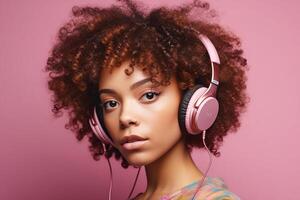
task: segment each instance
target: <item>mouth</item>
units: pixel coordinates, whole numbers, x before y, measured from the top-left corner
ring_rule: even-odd
[[[132,150],[140,148],[142,145],[146,143],[148,139],[137,135],[129,135],[131,136],[126,136],[121,140],[121,144],[124,149],[128,150]]]

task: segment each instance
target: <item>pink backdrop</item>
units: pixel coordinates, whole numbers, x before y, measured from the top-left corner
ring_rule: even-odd
[[[93,5],[108,5],[109,2],[102,3],[98,0],[39,1],[35,0],[20,1],[14,0],[0,0],[0,7],[0,109],[0,134],[0,200],[67,200],[93,200],[106,199],[109,186],[109,172],[105,159],[95,163],[90,155],[87,140],[78,143],[72,133],[64,128],[65,118],[56,120],[51,116],[49,94],[46,85],[46,75],[43,71],[48,53],[53,43],[57,30],[69,18],[72,5],[82,5],[88,2]],[[254,1],[213,0],[212,5],[220,14],[220,22],[240,36],[251,68],[248,75],[248,89],[251,99],[247,112],[242,116],[242,126],[237,133],[229,135],[221,148],[222,156],[215,159],[209,175],[223,177],[229,188],[243,199],[299,199],[300,193],[299,187],[300,169],[299,133],[300,97],[298,88],[300,67],[297,59],[300,49],[299,2],[295,0],[283,1],[276,0]],[[128,194],[136,172],[132,169],[127,171],[122,169],[118,162],[113,162],[115,182],[114,199],[124,199]],[[193,155],[200,167],[204,169],[208,162],[207,155],[197,151]],[[152,5],[168,4],[178,4],[180,0],[152,0]],[[142,191],[145,186],[144,172],[141,174],[135,193]]]

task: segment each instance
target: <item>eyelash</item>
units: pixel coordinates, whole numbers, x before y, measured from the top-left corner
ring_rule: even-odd
[[[145,92],[140,99],[143,97],[148,94],[153,94],[157,97],[156,98],[154,97],[155,98],[145,102],[147,103],[145,104],[155,101],[160,94],[160,92],[150,91],[146,92]],[[117,101],[113,100],[109,100],[103,103],[102,104],[103,109],[106,110],[110,110],[106,108],[107,107],[105,106],[111,102],[115,102],[119,103]]]

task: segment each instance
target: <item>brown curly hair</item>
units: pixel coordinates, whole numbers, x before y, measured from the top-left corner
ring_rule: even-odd
[[[247,78],[245,73],[248,68],[246,59],[242,56],[243,52],[240,40],[236,35],[217,24],[212,22],[216,15],[207,2],[197,1],[175,8],[162,7],[153,9],[148,12],[143,9],[136,3],[129,0],[120,0],[121,6],[113,5],[107,8],[91,7],[72,7],[73,16],[59,31],[57,40],[47,61],[46,70],[49,74],[48,87],[53,93],[53,112],[56,117],[61,116],[63,110],[68,110],[69,120],[65,127],[75,132],[79,141],[88,136],[90,144],[89,148],[95,160],[99,160],[104,151],[100,141],[93,133],[89,125],[88,120],[92,113],[94,106],[99,103],[98,88],[100,69],[118,67],[125,61],[130,60],[131,74],[136,66],[140,68],[154,78],[160,71],[163,77],[159,84],[169,84],[170,76],[175,75],[183,92],[191,88],[196,84],[200,83],[206,86],[210,84],[211,72],[210,60],[205,48],[197,36],[195,30],[208,36],[217,49],[221,62],[219,76],[220,83],[217,94],[217,98],[219,102],[219,113],[215,122],[211,128],[207,130],[207,146],[216,157],[220,155],[218,149],[228,132],[235,132],[240,125],[239,115],[245,111],[246,105],[249,99],[245,91]],[[202,148],[201,135],[184,134],[186,145],[191,152],[192,147]],[[122,167],[127,168],[129,164],[117,149],[113,147],[104,155],[108,158],[114,155],[117,160],[122,159]],[[197,18],[190,17],[193,10],[197,12]]]

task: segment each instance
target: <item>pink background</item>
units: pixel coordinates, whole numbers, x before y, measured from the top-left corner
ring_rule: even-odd
[[[53,119],[50,110],[50,96],[46,86],[46,75],[43,71],[48,53],[53,44],[58,28],[70,17],[72,5],[83,5],[88,2],[92,5],[108,5],[110,2],[74,0],[63,1],[57,0],[47,1],[29,0],[25,1],[9,0],[0,0],[0,7],[0,122],[0,200],[67,200],[87,200],[106,199],[109,187],[109,172],[105,159],[95,162],[89,154],[87,140],[78,143],[73,134],[64,128],[65,118]],[[242,116],[242,126],[236,134],[230,134],[225,140],[221,150],[221,157],[215,159],[209,175],[223,177],[229,188],[243,199],[290,199],[299,199],[300,157],[299,141],[300,137],[299,119],[300,111],[299,76],[300,26],[299,1],[294,0],[284,1],[275,0],[253,1],[213,0],[211,5],[218,11],[221,23],[241,37],[250,68],[248,75],[248,92],[251,98],[247,113]],[[135,177],[135,170],[123,170],[117,162],[113,161],[115,187],[112,199],[124,199],[128,194]],[[200,151],[196,151],[193,155],[201,169],[205,169],[208,163],[207,155]],[[179,4],[179,0],[153,0],[146,5],[172,5]],[[143,190],[145,186],[145,178],[142,172],[134,194]]]

